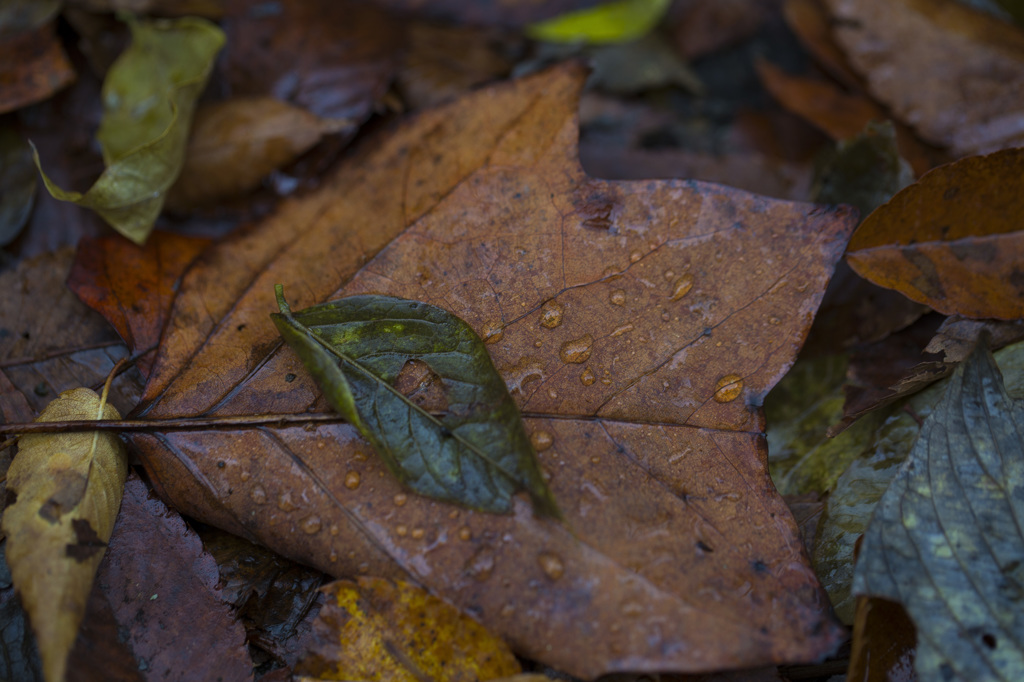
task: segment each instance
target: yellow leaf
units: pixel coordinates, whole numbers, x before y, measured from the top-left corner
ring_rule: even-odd
[[[97,432],[25,435],[20,439],[18,453],[8,472],[8,491],[16,494],[16,500],[4,512],[1,526],[7,537],[6,556],[15,585],[36,635],[46,680],[56,682],[64,677],[67,656],[75,640],[98,565],[110,537],[123,492],[128,467],[123,447],[116,435]],[[67,390],[45,408],[36,421],[117,419],[121,417],[111,405],[102,405],[99,396],[88,388]]]
[[[527,35],[534,40],[556,43],[577,43],[600,44],[632,41],[646,35],[664,15],[670,5],[669,0],[619,0],[593,8],[567,13],[558,17],[531,25],[527,29]]]
[[[314,626],[317,643],[311,655],[302,661],[297,671],[310,680],[383,680],[399,682],[419,682],[425,679],[447,682],[494,680],[522,672],[518,662],[505,643],[478,623],[448,604],[417,587],[400,581],[362,577],[357,582],[337,581],[322,588],[328,598]]]

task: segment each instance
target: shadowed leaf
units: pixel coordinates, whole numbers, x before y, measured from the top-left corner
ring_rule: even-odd
[[[114,228],[137,243],[144,243],[163,206],[166,193],[181,170],[195,103],[204,88],[215,58],[224,41],[223,33],[212,23],[197,18],[130,23],[133,43],[118,59],[107,74],[103,88],[104,115],[97,136],[102,148],[106,170],[86,193],[61,189],[43,173],[37,153],[35,158],[47,188],[54,197],[94,210]]]

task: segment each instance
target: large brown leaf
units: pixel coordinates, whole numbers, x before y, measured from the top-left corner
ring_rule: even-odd
[[[524,654],[585,678],[622,669],[697,671],[816,659],[830,652],[840,637],[802,549],[794,521],[766,474],[761,399],[793,361],[854,221],[848,212],[766,199],[732,189],[688,181],[605,182],[586,177],[577,163],[576,101],[585,75],[579,67],[567,66],[473,94],[369,140],[313,195],[285,203],[276,216],[204,253],[183,279],[139,414],[147,418],[324,412],[325,404],[297,357],[282,345],[271,321],[274,283],[283,283],[296,309],[348,294],[374,292],[424,300],[460,315],[481,335],[522,412],[567,523],[534,518],[526,499],[517,499],[512,515],[487,515],[405,493],[351,427],[342,423],[134,435],[132,439],[160,492],[181,510],[338,576],[359,573],[414,580],[475,616]]]

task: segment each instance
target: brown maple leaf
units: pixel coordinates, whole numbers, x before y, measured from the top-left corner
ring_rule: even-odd
[[[517,402],[567,523],[537,519],[522,498],[510,516],[483,514],[405,493],[352,427],[341,422],[133,434],[131,438],[160,493],[180,510],[335,575],[368,574],[415,581],[478,618],[522,654],[585,678],[616,670],[709,670],[818,659],[842,638],[806,558],[793,519],[768,477],[760,401],[793,362],[854,222],[848,211],[762,198],[737,190],[691,181],[608,182],[586,177],[577,161],[576,105],[584,74],[578,66],[565,67],[484,90],[364,141],[317,193],[286,202],[274,217],[208,250],[184,276],[138,416],[151,419],[321,413],[327,411],[317,388],[271,324],[275,283],[283,283],[295,309],[354,293],[380,293],[427,301],[461,316],[480,334]]]

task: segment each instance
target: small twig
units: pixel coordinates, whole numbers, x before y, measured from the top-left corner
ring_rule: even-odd
[[[271,414],[232,417],[184,418],[145,420],[88,420],[45,422],[15,423],[0,425],[0,436],[12,434],[55,433],[87,431],[138,432],[229,429],[246,428],[257,426],[298,426],[307,424],[340,423],[344,421],[341,417],[335,414]]]

